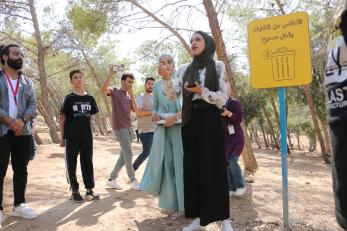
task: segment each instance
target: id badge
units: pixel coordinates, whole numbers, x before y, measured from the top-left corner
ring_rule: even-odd
[[[233,125],[229,125],[228,128],[229,134],[232,135],[230,134],[235,134],[234,126]]]

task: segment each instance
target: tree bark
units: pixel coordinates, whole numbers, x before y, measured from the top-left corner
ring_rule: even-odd
[[[49,95],[51,100],[53,102],[53,106],[55,113],[57,119],[60,113],[61,102],[58,101],[60,101],[60,97],[58,95],[49,83],[47,85],[47,91]]]
[[[39,136],[37,132],[38,131],[34,131],[34,135],[33,133],[35,141],[37,145],[42,145],[43,143],[43,142]]]
[[[322,120],[319,116],[319,119],[321,123],[321,125],[323,129],[323,133],[326,146],[327,153],[332,153],[330,140],[330,136],[329,135],[327,121],[323,119]]]
[[[276,149],[279,150],[280,148],[277,137],[276,137],[273,126],[271,122],[268,114],[264,106],[261,106],[261,109],[266,120],[268,124],[270,132],[270,136],[271,135]]]
[[[259,122],[259,123],[263,137],[265,146],[268,151],[269,147],[269,146],[267,138],[265,133],[264,126],[262,122]]]
[[[259,141],[259,135],[258,137],[257,131],[254,127],[252,123],[250,123],[251,128],[251,132],[252,132],[257,145],[259,149],[261,149],[261,145]]]
[[[105,135],[105,132],[102,125],[101,121],[101,117],[99,113],[98,112],[95,116],[95,119],[94,120],[97,127],[101,135]],[[106,133],[107,135],[107,130]]]
[[[60,141],[58,134],[57,125],[56,127],[55,121],[52,115],[52,111],[48,100],[47,83],[46,81],[45,58],[45,53],[46,49],[43,45],[41,34],[35,8],[34,1],[35,0],[28,0],[30,11],[35,32],[35,37],[37,45],[38,54],[38,65],[40,81],[41,91],[42,105],[47,113],[44,117],[50,132],[51,140],[52,138],[53,143],[59,143]]]
[[[321,131],[319,127],[317,116],[317,112],[316,111],[313,103],[311,91],[309,86],[305,85],[307,86],[304,86],[304,90],[308,105],[311,113],[312,119],[314,126],[316,135],[320,144],[321,150],[321,154],[323,159],[326,163],[330,163],[329,155],[328,155],[323,137]]]
[[[300,134],[296,134],[295,132],[295,135],[297,140],[298,150],[300,151],[301,150],[300,143]]]
[[[101,123],[105,132],[105,135],[108,135],[109,133],[107,123],[107,119],[106,121],[104,114],[102,112],[98,112],[100,113]]]
[[[276,105],[272,97],[270,100],[271,105],[273,109],[276,120],[279,133],[279,134],[281,133],[280,120]],[[288,133],[288,129],[286,132],[287,136],[288,140],[289,140],[288,143],[291,144],[290,138],[288,138],[289,137],[291,136]],[[287,145],[287,153],[290,154],[291,154],[290,148],[288,144]],[[278,142],[280,143],[280,139]],[[277,137],[279,137],[278,135]]]
[[[203,0],[203,4],[205,8],[209,22],[209,26],[216,44],[216,51],[218,59],[222,61],[225,65],[227,74],[229,81],[231,89],[231,96],[237,99],[237,93],[230,63],[227,54],[224,41],[222,35],[218,20],[217,14],[211,0]],[[245,131],[245,145],[244,150],[242,154],[244,161],[245,168],[254,174],[258,167],[257,162],[254,155],[253,150],[248,139],[250,139]],[[245,128],[244,123],[243,126]]]
[[[245,171],[247,171],[253,174],[255,173],[258,167],[257,161],[256,160],[254,156],[252,146],[251,146],[249,138],[245,128],[244,123],[242,125],[244,131],[245,137],[245,145],[243,151],[241,155],[243,160]],[[247,154],[249,153],[253,154],[251,155]]]

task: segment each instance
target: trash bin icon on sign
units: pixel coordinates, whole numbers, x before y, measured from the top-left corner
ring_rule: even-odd
[[[276,50],[277,51],[272,51],[268,49],[263,51],[263,58],[271,61],[274,81],[277,81],[290,80],[295,78],[295,57],[296,53],[294,49],[290,50],[289,49],[285,47],[281,47]]]

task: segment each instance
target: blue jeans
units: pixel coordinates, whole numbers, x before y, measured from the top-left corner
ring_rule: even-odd
[[[134,161],[133,166],[135,172],[139,167],[145,160],[149,155],[151,149],[153,138],[154,132],[149,132],[145,133],[141,133],[140,132],[139,137],[141,141],[143,150],[142,153],[137,157],[138,158]]]
[[[245,187],[244,186],[244,181],[242,175],[241,169],[238,163],[239,156],[234,156],[229,159],[229,165],[227,171],[228,181],[229,187],[229,191],[236,191],[236,189]]]

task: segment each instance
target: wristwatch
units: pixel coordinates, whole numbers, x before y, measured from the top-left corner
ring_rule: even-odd
[[[27,118],[23,117],[22,120],[25,124],[26,123],[29,121]]]

